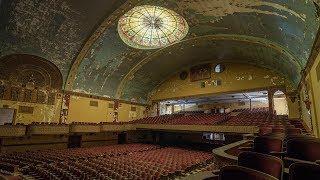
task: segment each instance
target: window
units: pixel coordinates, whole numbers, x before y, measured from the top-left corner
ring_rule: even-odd
[[[118,30],[120,38],[128,45],[134,48],[143,49],[154,49],[166,46],[171,44],[182,39],[187,35],[188,31],[188,27],[187,23],[184,18],[173,11],[165,8],[156,6],[145,5],[135,7],[125,14],[119,19],[118,26]]]
[[[114,108],[114,104],[110,103],[108,104],[108,108],[114,109],[112,108]]]
[[[33,114],[34,108],[35,107],[23,106],[19,106],[18,112],[20,113],[27,114]]]
[[[131,107],[131,111],[136,111],[136,107]]]
[[[219,64],[218,63],[215,67],[215,71],[216,73],[220,73],[224,71],[224,69],[225,69],[223,65]]]

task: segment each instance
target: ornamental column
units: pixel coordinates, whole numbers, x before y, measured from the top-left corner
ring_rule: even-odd
[[[274,98],[273,98],[275,91],[273,90],[268,90],[268,95],[269,109],[269,113],[274,114]]]

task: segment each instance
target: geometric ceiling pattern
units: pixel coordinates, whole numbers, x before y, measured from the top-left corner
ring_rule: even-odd
[[[0,38],[1,42],[0,49],[0,57],[13,53],[27,53],[36,55],[49,60],[59,67],[64,79],[66,89],[81,92],[143,103],[147,102],[149,92],[166,78],[185,67],[205,62],[232,62],[252,64],[273,70],[285,76],[293,85],[297,86],[300,80],[300,72],[305,66],[309,57],[319,26],[319,6],[311,0],[300,1],[294,0],[200,0],[196,1],[188,0],[125,0],[119,1],[113,0],[103,1],[95,0],[91,2],[83,0],[76,1],[48,0],[43,1],[23,0],[11,1],[5,0],[0,2],[1,11],[0,24]],[[189,31],[184,39],[173,44],[159,49],[142,50],[133,48],[124,43],[119,36],[117,28],[118,19],[131,9],[139,5],[146,5],[159,6],[174,11],[185,19],[189,26]]]

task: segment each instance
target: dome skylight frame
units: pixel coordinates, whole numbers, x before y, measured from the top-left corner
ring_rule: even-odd
[[[144,5],[135,7],[126,13],[119,19],[118,26],[118,32],[121,39],[128,45],[134,48],[141,49],[155,49],[165,47],[181,40],[188,34],[189,27],[185,19],[174,11],[161,7],[148,5]]]

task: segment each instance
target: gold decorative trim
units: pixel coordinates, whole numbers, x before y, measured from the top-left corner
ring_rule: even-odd
[[[65,125],[64,126],[60,125],[30,125],[32,126],[28,126],[28,134],[33,135],[46,135],[63,134],[68,134],[69,132],[69,126]]]
[[[26,126],[15,126],[7,125],[3,125],[1,126],[0,127],[0,137],[9,137],[24,136],[26,133]]]
[[[96,133],[100,132],[100,125],[82,125],[72,124],[68,127],[70,127],[70,133]]]

